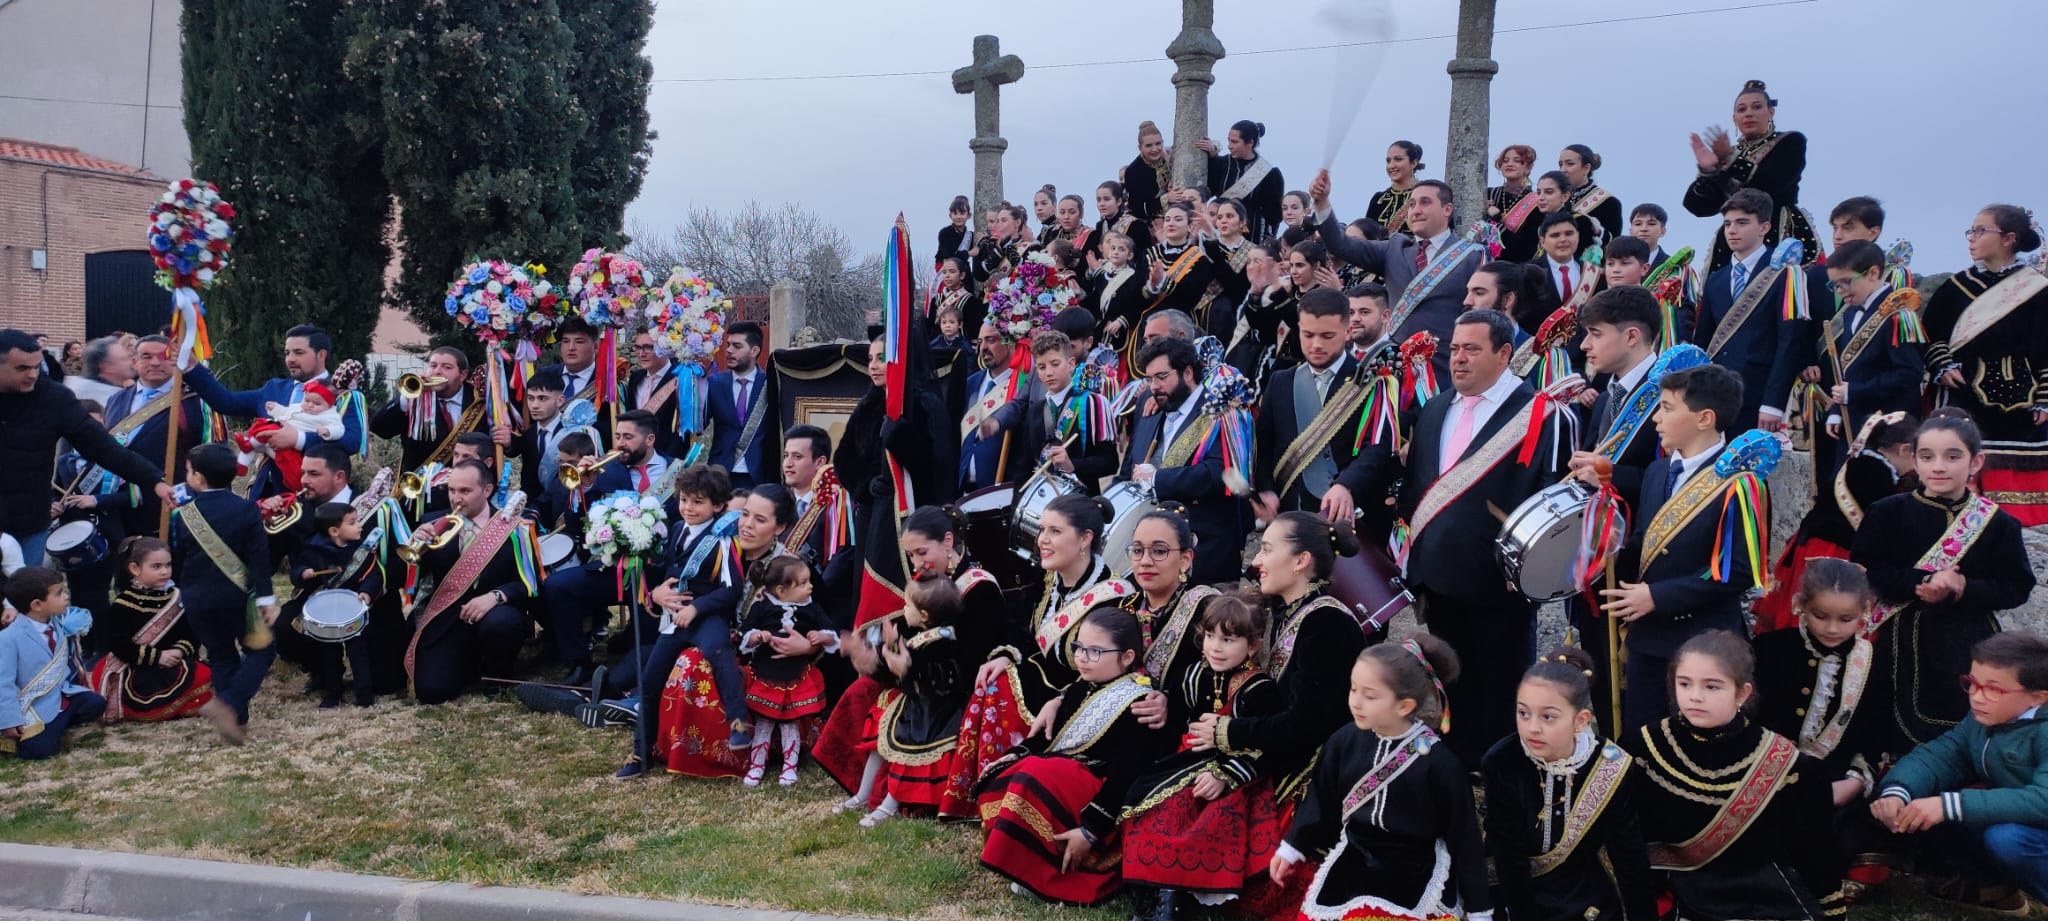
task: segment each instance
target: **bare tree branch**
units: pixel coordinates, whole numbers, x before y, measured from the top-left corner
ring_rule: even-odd
[[[882,260],[879,253],[857,253],[845,233],[794,202],[771,208],[752,201],[734,214],[707,209],[693,209],[682,223],[664,232],[636,225],[628,251],[660,276],[672,265],[686,266],[732,294],[766,294],[777,281],[786,277],[804,288],[811,325],[826,338],[861,338],[868,314],[881,306]]]

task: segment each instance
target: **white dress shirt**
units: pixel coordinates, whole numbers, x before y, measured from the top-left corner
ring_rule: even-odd
[[[1560,297],[1561,302],[1569,301],[1575,289],[1583,280],[1583,267],[1569,262],[1561,263],[1554,258],[1546,254],[1545,259],[1549,281],[1555,288],[1560,286],[1560,271],[1564,272],[1569,283],[1560,287]]]
[[[1479,434],[1512,393],[1522,384],[1522,379],[1511,373],[1504,371],[1494,384],[1480,394],[1480,401],[1472,408],[1473,418],[1468,448],[1480,445]],[[1452,436],[1459,424],[1459,415],[1464,411],[1462,395],[1452,390],[1453,401],[1445,418],[1439,446],[1439,475],[1460,459],[1449,454]]]
[[[1674,452],[1672,456],[1677,459],[1681,469],[1679,477],[1672,491],[1672,496],[1702,469],[1712,464],[1725,449],[1726,441],[1725,437],[1719,437],[1711,447],[1689,458],[1679,456]]]

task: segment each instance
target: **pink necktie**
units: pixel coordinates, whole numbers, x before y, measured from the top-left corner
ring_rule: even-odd
[[[1477,407],[1482,399],[1482,395],[1460,395],[1459,400],[1458,415],[1453,427],[1445,457],[1440,460],[1440,469],[1446,469],[1463,457],[1473,438]]]

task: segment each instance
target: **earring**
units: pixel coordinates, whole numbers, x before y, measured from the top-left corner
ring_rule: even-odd
[[[1184,570],[1179,577],[1180,582],[1185,583],[1189,581],[1190,577],[1190,573]]]

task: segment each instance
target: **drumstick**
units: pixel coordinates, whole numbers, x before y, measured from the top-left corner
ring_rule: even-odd
[[[1051,461],[1048,459],[1041,464],[1034,473],[1033,478],[1043,475],[1050,467]],[[1060,447],[1064,449],[1070,446],[1074,440],[1078,437],[1078,433],[1068,436],[1065,440],[1060,443]]]

